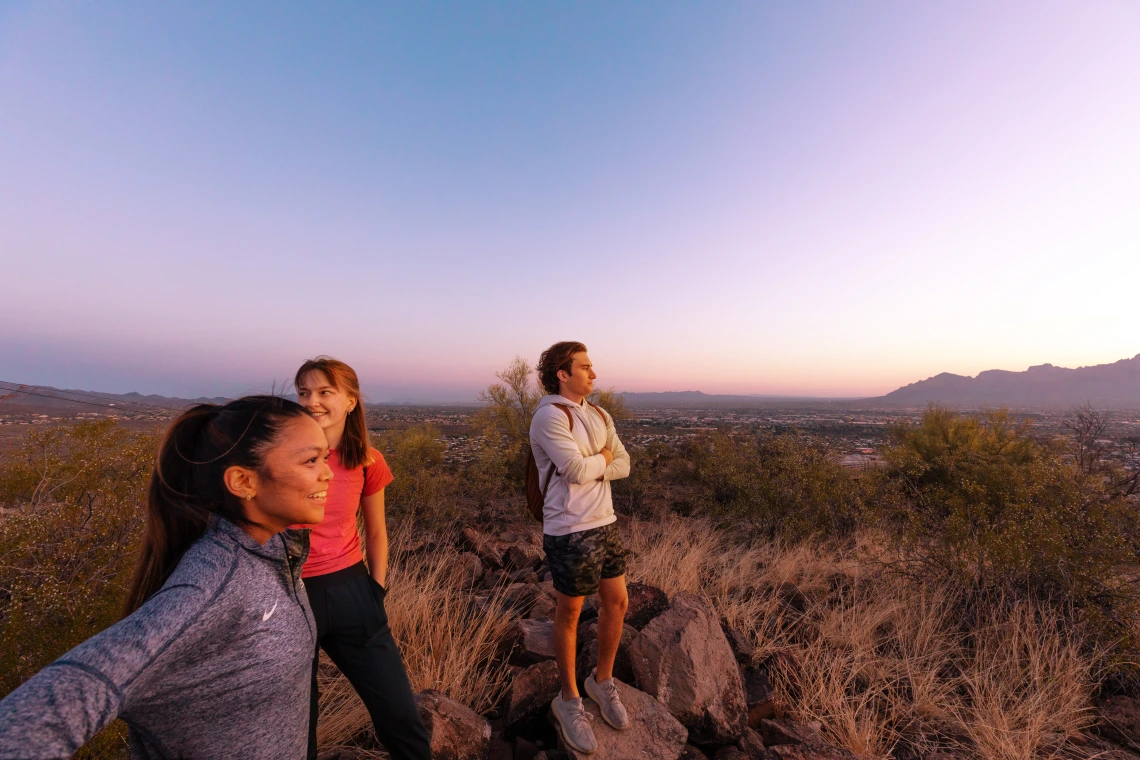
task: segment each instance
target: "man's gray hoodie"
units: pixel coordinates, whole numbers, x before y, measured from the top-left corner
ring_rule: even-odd
[[[216,518],[204,536],[187,551],[164,586],[131,615],[71,650],[0,701],[0,758],[66,758],[117,716],[129,725],[132,758],[253,758],[298,759],[306,757],[311,669],[315,648],[315,626],[300,579],[301,567],[308,553],[308,531],[287,531],[260,545],[237,526]]]

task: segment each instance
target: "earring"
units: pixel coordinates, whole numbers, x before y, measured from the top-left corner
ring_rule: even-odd
[[[246,500],[251,500],[254,498],[253,494],[247,494],[245,497]]]

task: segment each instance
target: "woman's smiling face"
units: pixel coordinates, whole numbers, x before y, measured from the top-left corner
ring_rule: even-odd
[[[329,483],[334,475],[328,464],[329,449],[324,433],[312,418],[301,416],[285,422],[272,444],[265,453],[262,465],[256,470],[238,466],[227,468],[225,475],[227,487],[241,502],[247,519],[254,525],[244,527],[260,544],[289,525],[319,523],[323,520]]]
[[[347,415],[354,409],[359,400],[345,393],[335,385],[325,373],[318,370],[313,370],[305,375],[296,388],[298,403],[305,407],[331,440],[338,440],[344,429]]]

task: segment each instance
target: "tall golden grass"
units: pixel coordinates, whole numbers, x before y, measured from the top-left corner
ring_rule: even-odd
[[[506,663],[496,662],[493,656],[510,629],[511,619],[495,594],[485,606],[479,606],[463,584],[462,575],[453,571],[458,551],[450,548],[454,542],[443,540],[445,548],[431,554],[409,554],[410,532],[405,525],[392,533],[388,593],[385,604],[394,638],[399,644],[413,690],[437,689],[478,712],[487,712],[497,703],[508,685]],[[318,726],[318,744],[322,751],[352,748],[359,757],[386,757],[382,751],[369,749],[370,716],[350,684],[323,655],[319,676],[320,702]]]
[[[968,606],[958,590],[945,583],[919,582],[886,569],[879,550],[870,539],[843,551],[818,545],[744,544],[702,519],[671,518],[631,525],[631,578],[658,586],[671,593],[681,590],[705,594],[728,623],[752,638],[757,663],[779,656],[782,666],[772,669],[780,714],[804,722],[819,721],[828,741],[859,754],[881,758],[904,744],[919,753],[942,749],[961,757],[1014,760],[1052,756],[1059,742],[1089,726],[1098,653],[1042,605],[997,599]],[[967,607],[973,620],[962,619]]]

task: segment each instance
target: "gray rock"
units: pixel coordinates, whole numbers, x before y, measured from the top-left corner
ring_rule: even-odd
[[[484,571],[483,563],[474,552],[461,552],[454,559],[451,566],[451,572],[461,585],[466,588],[475,585],[482,578]]]
[[[711,604],[700,597],[682,592],[675,596],[671,608],[651,621],[631,645],[631,659],[637,682],[646,692],[660,700],[689,730],[695,743],[724,744],[736,742],[742,734],[747,720],[743,685],[737,663]]]
[[[770,747],[776,745],[820,745],[824,744],[818,723],[804,724],[786,720],[765,719],[760,721],[759,732],[764,744]]]
[[[669,608],[669,600],[664,591],[656,587],[638,582],[627,583],[627,593],[629,601],[624,622],[638,630],[642,629],[646,624]]]
[[[416,705],[430,737],[431,756],[436,760],[473,760],[485,758],[490,751],[491,727],[488,721],[467,707],[450,699],[440,691],[430,689],[415,695]]]
[[[743,733],[741,738],[737,745],[741,752],[750,760],[758,760],[764,757],[765,746],[759,734],[751,728],[746,728]]]
[[[734,746],[727,746],[719,748],[714,755],[714,760],[747,760],[747,756],[738,748]]]
[[[515,543],[507,547],[503,554],[503,561],[504,567],[510,570],[536,570],[542,563],[544,556],[543,552],[532,545]]]
[[[751,665],[755,649],[754,645],[750,639],[743,633],[729,625],[726,620],[722,619],[721,624],[723,630],[735,657],[738,663],[743,667]]]
[[[542,661],[554,659],[555,656],[552,637],[553,623],[550,619],[522,619],[515,622],[515,642],[509,658],[510,664],[526,667]]]
[[[775,712],[774,690],[765,670],[754,666],[742,668],[741,673],[744,685],[746,707],[748,711],[748,724],[750,728],[758,728],[761,720],[772,718]]]
[[[579,626],[578,631],[578,651],[576,661],[576,676],[581,683],[598,664],[597,622],[593,621]],[[629,684],[635,680],[630,655],[630,649],[639,632],[630,626],[624,625],[613,669],[614,677]]]
[[[619,681],[617,685],[622,700],[631,718],[631,727],[624,731],[617,731],[604,722],[595,703],[588,698],[584,699],[586,710],[593,717],[592,726],[598,744],[596,754],[590,755],[579,753],[567,747],[560,741],[560,748],[571,758],[578,760],[611,758],[625,760],[679,760],[686,745],[687,732],[683,725],[659,702],[640,690]]]
[[[508,691],[505,724],[508,729],[513,727],[540,714],[549,708],[549,704],[559,692],[561,688],[557,665],[554,660],[547,660],[525,668],[515,676]]]

